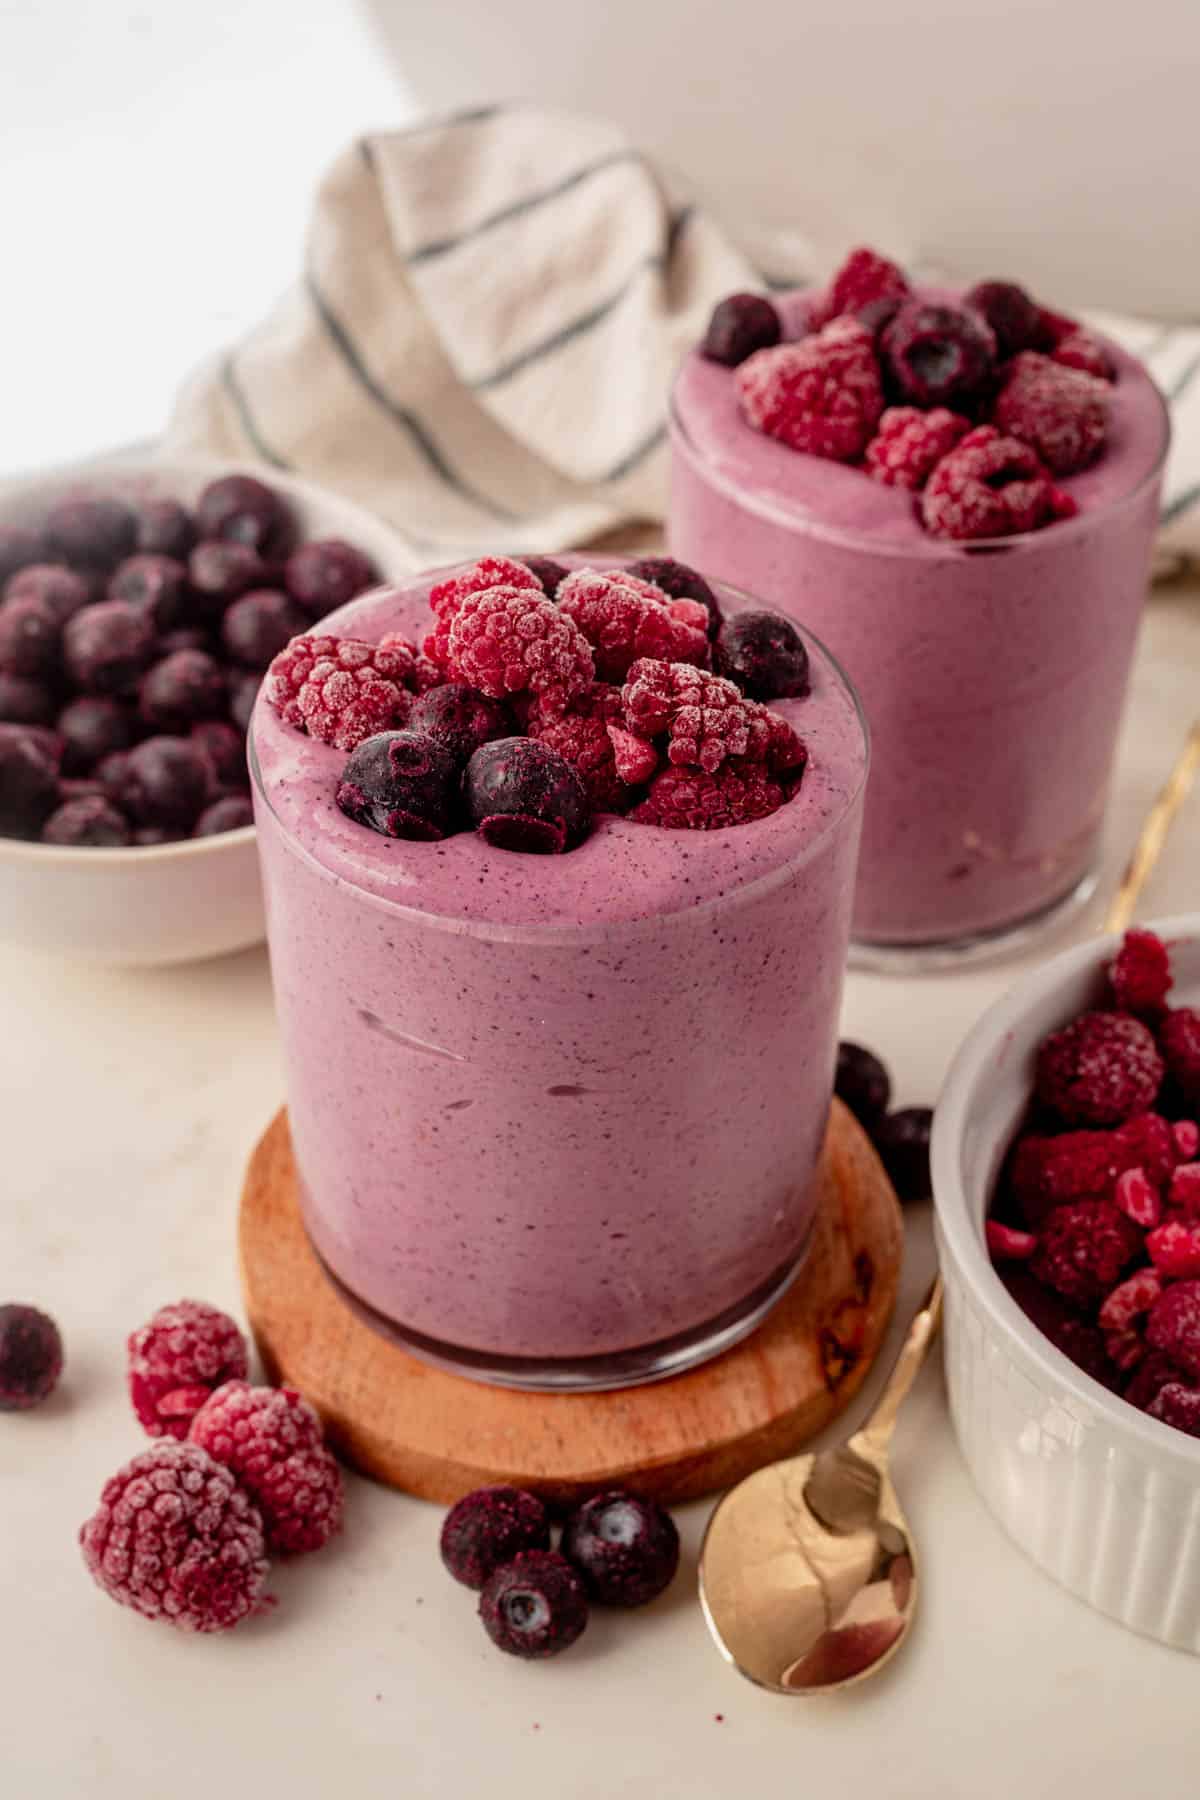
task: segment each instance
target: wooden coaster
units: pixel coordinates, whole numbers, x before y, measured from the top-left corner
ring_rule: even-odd
[[[444,1505],[484,1483],[509,1482],[564,1500],[606,1484],[627,1483],[667,1501],[679,1501],[726,1487],[757,1467],[798,1447],[845,1408],[862,1383],[883,1339],[894,1304],[903,1247],[898,1201],[868,1140],[850,1113],[835,1100],[819,1169],[819,1210],[810,1254],[796,1283],[752,1336],[704,1366],[655,1384],[594,1394],[529,1393],[491,1387],[428,1366],[374,1332],[338,1295],[318,1262],[302,1226],[287,1112],[279,1112],[251,1157],[242,1198],[239,1243],[247,1313],[268,1373],[304,1392],[321,1411],[334,1447],[367,1475]]]

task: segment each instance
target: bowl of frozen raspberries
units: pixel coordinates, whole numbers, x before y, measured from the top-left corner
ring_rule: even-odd
[[[167,963],[229,952],[259,940],[263,926],[245,747],[246,724],[263,673],[283,644],[378,580],[402,573],[405,557],[392,530],[357,507],[296,478],[201,458],[121,458],[52,472],[0,493],[0,941],[115,965]]]
[[[985,1502],[1021,1548],[1072,1593],[1133,1630],[1200,1654],[1200,1171],[1200,915],[1186,915],[1075,947],[1042,965],[982,1018],[955,1058],[934,1116],[932,1166],[939,1244],[946,1284],[946,1361],[952,1418],[967,1465]]]

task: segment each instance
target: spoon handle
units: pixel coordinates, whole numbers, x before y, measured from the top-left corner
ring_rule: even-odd
[[[935,1278],[920,1309],[915,1316],[895,1365],[869,1418],[855,1435],[856,1441],[865,1442],[876,1450],[882,1449],[891,1437],[900,1408],[923,1364],[936,1335],[941,1321],[944,1289],[940,1272]]]
[[[1169,776],[1146,818],[1118,889],[1112,900],[1103,928],[1110,933],[1124,931],[1131,924],[1141,891],[1158,860],[1179,810],[1188,796],[1200,764],[1200,720],[1192,725]]]

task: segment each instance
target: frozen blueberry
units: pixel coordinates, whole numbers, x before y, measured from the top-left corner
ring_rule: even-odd
[[[336,790],[336,802],[341,811],[356,822],[393,838],[438,840],[455,831],[459,819],[460,763],[446,748],[429,737],[411,730],[380,732],[361,742],[349,756]]]
[[[200,721],[192,726],[189,735],[204,759],[209,774],[209,793],[219,798],[225,789],[247,786],[249,780],[244,733],[224,719]]]
[[[121,796],[128,765],[129,751],[119,750],[109,753],[98,761],[91,772],[89,779],[97,785],[102,793],[116,805],[121,807]]]
[[[963,308],[913,299],[904,302],[881,339],[885,369],[892,391],[905,401],[926,409],[941,405],[957,411],[970,410],[981,395],[994,368],[996,345],[991,329],[978,313]]]
[[[311,541],[298,549],[286,560],[284,579],[288,593],[304,610],[310,620],[320,618],[356,597],[376,581],[376,572],[369,558],[354,546],[340,539]]]
[[[873,1128],[873,1140],[899,1198],[905,1202],[927,1199],[931,1196],[930,1145],[932,1110],[924,1107],[911,1107],[886,1114]]]
[[[201,539],[218,540],[248,546],[264,555],[278,555],[285,545],[290,529],[290,517],[281,498],[262,481],[248,475],[231,475],[214,481],[201,493],[196,509],[196,528]]]
[[[635,561],[630,567],[630,573],[659,587],[673,599],[691,599],[705,606],[709,615],[708,636],[714,639],[720,628],[723,616],[714,591],[701,574],[690,566],[669,557],[647,557]]]
[[[188,576],[197,610],[209,618],[220,615],[231,601],[253,588],[263,586],[269,579],[270,569],[253,547],[243,543],[218,541],[197,544],[188,561]]]
[[[678,1567],[680,1549],[678,1532],[670,1515],[656,1503],[619,1489],[592,1496],[569,1515],[563,1530],[562,1553],[580,1573],[590,1599],[603,1605],[633,1607],[648,1603],[669,1585]]]
[[[253,811],[249,797],[242,794],[231,794],[222,797],[208,805],[200,814],[193,829],[193,837],[204,837],[216,835],[253,825]]]
[[[226,609],[221,624],[221,636],[225,650],[235,662],[255,670],[265,670],[277,654],[296,636],[308,629],[310,620],[288,594],[269,589],[255,589],[241,596]]]
[[[195,528],[189,514],[179,502],[168,498],[140,500],[134,507],[136,522],[135,549],[140,552],[185,560],[195,542]]]
[[[586,1592],[578,1575],[564,1557],[550,1550],[527,1550],[493,1572],[483,1589],[479,1604],[479,1615],[491,1640],[504,1652],[527,1659],[546,1658],[566,1649],[578,1639],[587,1625],[588,1611]]]
[[[1044,348],[1041,310],[1028,293],[1017,284],[998,280],[988,280],[977,284],[965,295],[964,304],[981,314],[995,335],[1000,357],[1006,359],[1023,350]]]
[[[419,732],[442,744],[464,765],[477,748],[483,744],[511,733],[512,721],[501,704],[462,684],[449,683],[429,690],[415,700],[407,721],[408,729]]]
[[[46,607],[34,599],[8,599],[0,608],[0,673],[35,680],[53,679],[60,660],[61,625]]]
[[[63,1345],[58,1328],[50,1317],[33,1306],[10,1303],[0,1306],[0,1411],[19,1411],[33,1408],[45,1400],[57,1385],[63,1366]]]
[[[439,1537],[442,1561],[453,1578],[471,1589],[482,1589],[493,1572],[524,1550],[549,1550],[551,1541],[549,1516],[544,1505],[534,1494],[509,1486],[498,1485],[478,1489],[459,1500],[447,1514]]]
[[[169,631],[179,624],[184,610],[186,591],[186,570],[182,562],[174,558],[155,553],[139,553],[121,563],[109,580],[107,594],[108,599],[125,602],[148,618],[159,633]]]
[[[135,683],[152,658],[156,645],[153,624],[143,615],[122,601],[106,601],[86,606],[69,618],[62,632],[63,658],[67,673],[78,688],[87,693],[108,694],[126,691]]]
[[[59,764],[53,735],[35,726],[0,724],[0,836],[36,840],[44,822],[57,805]]]
[[[153,665],[143,677],[139,690],[139,711],[146,724],[166,732],[182,731],[200,719],[218,717],[227,709],[227,679],[216,660],[202,651],[185,649],[174,652]]]
[[[73,847],[124,847],[130,844],[132,835],[128,820],[102,793],[70,797],[50,815],[42,829],[42,841],[48,844]]]
[[[0,588],[15,573],[25,567],[45,560],[46,546],[41,532],[34,528],[17,525],[0,525]]]
[[[531,571],[548,597],[552,598],[556,595],[558,587],[570,572],[567,566],[551,558],[540,556],[522,556],[517,559]]]
[[[720,301],[714,309],[701,345],[701,354],[709,360],[731,367],[740,364],[756,351],[779,343],[782,333],[780,316],[774,305],[763,296],[749,293],[735,293]]]
[[[886,1067],[878,1057],[868,1049],[852,1041],[842,1041],[838,1046],[835,1082],[835,1093],[870,1132],[886,1113],[891,1093],[891,1081]]]
[[[54,715],[54,702],[50,689],[43,683],[23,677],[0,673],[0,721],[19,724],[50,725]]]
[[[205,802],[207,792],[206,765],[199,749],[186,738],[164,735],[149,738],[128,751],[116,753],[123,760],[113,768],[114,758],[106,758],[97,771],[118,807],[129,815],[135,826],[186,834],[193,826]]]
[[[174,829],[158,827],[139,827],[134,831],[133,842],[136,847],[158,847],[164,844],[180,841],[190,834]]]
[[[84,774],[112,752],[126,749],[134,739],[134,723],[129,707],[110,697],[100,696],[81,696],[64,707],[57,720],[57,729],[63,740],[63,769],[70,777]]]
[[[803,696],[809,692],[809,660],[804,642],[794,625],[782,615],[768,611],[752,610],[741,612],[725,620],[717,636],[714,658],[716,671],[736,683],[747,696],[759,700]]]
[[[522,737],[506,737],[486,743],[472,754],[463,783],[468,814],[482,837],[496,847],[537,854],[554,854],[569,849],[585,835],[591,817],[585,785],[576,768],[557,752],[538,740]]]
[[[211,634],[198,627],[180,627],[162,635],[159,640],[158,647],[160,654],[164,656],[180,650],[199,650],[211,655],[217,647],[217,642]]]
[[[65,500],[50,511],[45,524],[45,535],[51,550],[72,564],[101,571],[110,570],[133,550],[136,536],[136,519],[131,507],[113,496]]]
[[[88,580],[78,572],[50,564],[37,564],[22,569],[9,580],[4,591],[4,600],[33,600],[51,612],[61,625],[92,600],[92,588]]]
[[[232,718],[243,733],[247,733],[261,681],[261,675],[256,672],[243,674],[235,672],[230,679],[229,710]]]

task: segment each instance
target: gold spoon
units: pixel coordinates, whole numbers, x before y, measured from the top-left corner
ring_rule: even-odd
[[[710,1519],[700,1554],[700,1601],[711,1634],[723,1656],[748,1679],[773,1692],[792,1695],[831,1691],[860,1682],[880,1670],[904,1643],[914,1614],[918,1589],[916,1552],[889,1473],[889,1450],[897,1416],[937,1334],[944,1290],[938,1274],[912,1325],[891,1375],[867,1423],[845,1442],[831,1450],[804,1454],[769,1465],[744,1479],[719,1502]],[[1169,778],[1152,807],[1108,913],[1106,930],[1124,931],[1200,765],[1200,721],[1192,727]]]

